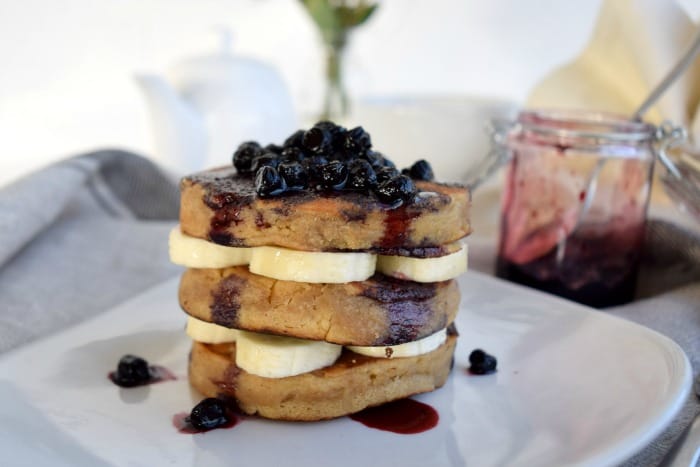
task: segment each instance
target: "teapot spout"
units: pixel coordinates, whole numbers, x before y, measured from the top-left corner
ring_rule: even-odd
[[[153,138],[157,159],[178,171],[189,172],[202,169],[205,163],[207,152],[207,139],[206,128],[203,119],[195,108],[188,104],[164,78],[151,74],[137,74],[135,79],[146,99],[152,123]]]

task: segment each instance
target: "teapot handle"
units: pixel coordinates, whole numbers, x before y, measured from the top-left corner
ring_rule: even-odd
[[[515,122],[505,119],[493,118],[486,125],[486,130],[489,134],[489,138],[491,143],[491,148],[487,154],[473,167],[468,172],[465,178],[465,183],[468,188],[473,191],[484,182],[488,179],[499,169],[510,161],[511,154],[506,145],[508,135],[512,129],[516,126]]]

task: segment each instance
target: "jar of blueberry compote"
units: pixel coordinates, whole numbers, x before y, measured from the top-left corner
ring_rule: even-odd
[[[639,263],[644,241],[646,215],[651,185],[653,162],[663,144],[656,126],[615,115],[595,112],[567,111],[527,111],[520,112],[516,120],[494,130],[494,151],[509,162],[502,199],[500,235],[497,265],[497,276],[546,291],[595,307],[604,307],[626,303],[633,299]]]

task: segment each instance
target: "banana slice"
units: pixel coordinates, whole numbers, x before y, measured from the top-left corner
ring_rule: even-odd
[[[383,274],[400,279],[426,283],[443,281],[455,278],[466,271],[468,262],[467,255],[468,249],[466,243],[458,251],[444,256],[432,258],[417,258],[398,256],[390,256],[378,255],[376,269]]]
[[[446,328],[419,340],[393,346],[347,346],[348,349],[356,353],[377,358],[389,358],[412,357],[428,353],[436,349],[446,341]]]
[[[254,248],[249,268],[252,273],[280,280],[311,283],[343,283],[366,280],[374,274],[376,265],[376,255],[358,252],[347,253],[325,252],[309,252],[292,250],[278,247],[263,246]]]
[[[188,316],[185,333],[194,340],[199,342],[211,344],[216,344],[232,342],[236,341],[239,331],[235,329],[228,328],[212,323],[207,322]]]
[[[268,378],[280,378],[297,375],[328,366],[333,364],[341,354],[342,346],[321,341],[316,341],[242,331],[240,331],[236,343],[236,365],[249,373]]]
[[[194,268],[223,268],[233,266],[248,264],[252,253],[251,248],[244,248],[230,247],[216,244],[208,241],[183,234],[177,226],[170,232],[169,241],[169,247],[170,259],[173,263],[187,267]]]
[[[366,280],[374,274],[375,270],[387,275],[401,279],[419,282],[437,282],[455,278],[467,270],[467,246],[462,244],[456,252],[441,257],[429,258],[416,258],[400,256],[389,256],[358,252],[308,252],[268,246],[249,248],[228,247],[183,234],[177,226],[170,233],[169,242],[170,258],[173,263],[192,268],[221,268],[249,264],[250,272],[275,279],[311,283],[343,283]]]

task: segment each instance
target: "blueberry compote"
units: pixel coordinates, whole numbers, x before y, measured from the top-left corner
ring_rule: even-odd
[[[347,129],[332,122],[322,121],[307,130],[298,130],[284,141],[283,146],[271,145],[263,147],[257,142],[251,141],[242,143],[233,154],[232,162],[239,175],[253,178],[256,194],[262,198],[272,198],[306,190],[320,192],[352,191],[366,193],[392,208],[411,202],[418,191],[413,180],[431,181],[434,174],[429,163],[422,159],[400,172],[388,158],[373,149],[370,135],[361,127]]]
[[[145,359],[133,355],[127,354],[120,359],[116,370],[108,374],[109,379],[117,385],[121,387],[135,387],[170,380],[175,380],[176,378],[173,373],[161,366],[155,365],[149,365]]]
[[[204,432],[219,428],[230,428],[236,425],[238,420],[230,406],[224,400],[217,398],[206,398],[197,404],[189,414],[185,413],[180,413],[173,416],[173,425],[182,433],[192,434]]]
[[[588,229],[584,229],[568,238],[564,247],[560,249],[555,246],[536,257],[530,258],[526,261],[515,261],[502,252],[498,257],[496,269],[497,276],[528,286],[564,297],[593,307],[600,308],[624,304],[633,299],[644,235],[643,222],[640,227],[610,231],[602,234],[598,231],[589,233]],[[529,245],[538,240],[533,238],[529,241]],[[504,227],[504,237],[509,230]]]

